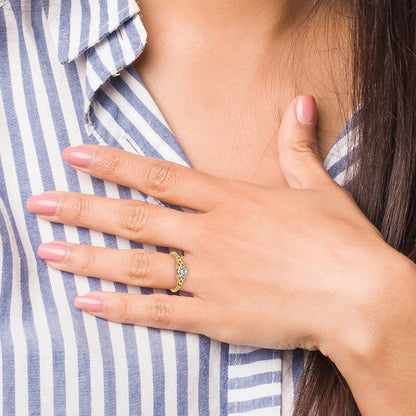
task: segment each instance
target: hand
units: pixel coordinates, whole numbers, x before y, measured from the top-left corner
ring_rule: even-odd
[[[387,246],[378,232],[364,216],[348,193],[334,183],[322,166],[317,153],[314,119],[315,104],[310,97],[301,97],[290,104],[283,119],[278,138],[280,164],[288,185],[280,188],[268,188],[241,182],[221,179],[164,161],[142,157],[111,148],[90,145],[66,149],[63,157],[80,170],[90,175],[136,189],[168,203],[193,209],[198,213],[188,213],[131,200],[117,200],[72,193],[50,192],[29,199],[27,208],[50,221],[90,228],[140,242],[183,250],[188,273],[182,288],[193,296],[171,296],[160,294],[141,296],[122,293],[93,292],[74,300],[78,307],[98,317],[119,322],[200,333],[225,342],[282,349],[299,347],[320,350],[331,355],[356,327],[368,321],[368,315],[385,283],[385,266],[393,257],[395,252]],[[41,245],[39,253],[51,267],[73,273],[92,276],[138,286],[169,289],[176,286],[175,258],[169,254],[148,252],[144,250],[116,250],[59,242]],[[310,123],[297,118],[301,113]]]

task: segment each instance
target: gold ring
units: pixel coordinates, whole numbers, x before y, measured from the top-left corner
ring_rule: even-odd
[[[177,284],[175,288],[174,289],[170,289],[171,292],[175,293],[180,290],[183,284],[185,278],[187,274],[187,269],[182,259],[178,254],[177,252],[173,251],[172,250],[169,254],[174,256],[176,260],[176,274]]]

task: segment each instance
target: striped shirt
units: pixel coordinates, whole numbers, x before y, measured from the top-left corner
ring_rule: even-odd
[[[81,312],[73,306],[74,297],[92,290],[104,290],[148,294],[150,290],[75,275],[50,269],[36,254],[40,242],[59,240],[115,248],[141,248],[163,251],[167,249],[142,245],[99,232],[47,222],[28,212],[24,206],[31,195],[54,189],[72,191],[118,198],[134,198],[156,204],[162,203],[133,190],[95,179],[78,172],[62,162],[61,153],[65,147],[89,143],[113,146],[138,154],[161,158],[185,165],[190,163],[132,65],[146,44],[146,35],[135,0],[0,0],[0,230],[1,270],[0,293],[0,414],[9,415],[250,415],[289,415],[293,406],[294,387],[302,371],[304,355],[300,350],[285,352],[224,344],[193,334],[111,323]],[[341,135],[325,161],[326,168],[340,184],[345,180],[347,129]]]

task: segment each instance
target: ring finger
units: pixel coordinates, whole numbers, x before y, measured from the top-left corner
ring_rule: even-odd
[[[142,249],[124,250],[103,248],[85,245],[81,245],[57,241],[40,245],[38,251],[39,256],[45,260],[50,266],[56,269],[85,276],[90,276],[135,286],[165,289],[173,289],[176,285],[176,260],[174,256],[164,253],[147,251]],[[183,283],[182,290],[192,293],[192,281],[189,277],[189,271],[192,267],[192,256],[187,256],[185,261],[188,274]]]

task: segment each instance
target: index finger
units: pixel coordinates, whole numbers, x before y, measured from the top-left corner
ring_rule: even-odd
[[[171,204],[189,208],[202,212],[206,212],[211,210],[226,197],[226,191],[221,179],[215,177],[175,163],[159,159],[141,156],[115,148],[95,145],[84,145],[65,149],[62,154],[63,159],[72,165],[77,169],[97,178],[116,183],[127,187],[136,189],[146,194]]]

